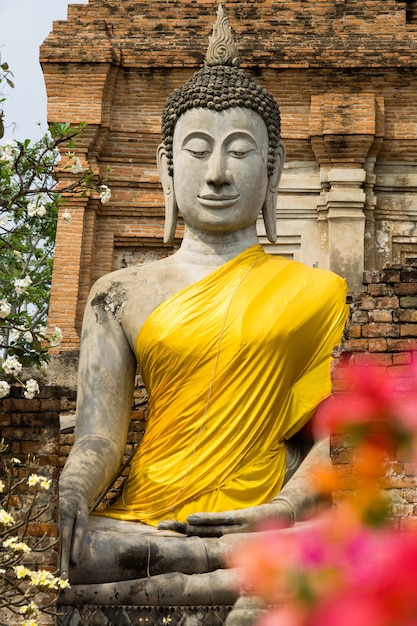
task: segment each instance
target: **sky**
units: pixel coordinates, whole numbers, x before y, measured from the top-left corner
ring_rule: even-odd
[[[7,99],[0,106],[3,110],[7,128],[3,140],[10,139],[21,140],[27,138],[34,140],[39,139],[47,128],[46,115],[46,91],[39,59],[39,47],[51,30],[53,20],[66,20],[68,4],[86,4],[89,0],[0,0],[0,57],[2,63],[7,62],[14,76],[15,89],[4,87],[3,94]]]

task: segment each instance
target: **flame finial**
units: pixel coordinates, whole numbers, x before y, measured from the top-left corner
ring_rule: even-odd
[[[214,26],[212,35],[209,39],[208,47],[205,60],[205,65],[210,67],[219,65],[239,67],[238,51],[237,47],[233,39],[227,17],[225,15],[221,4],[219,4],[216,22]]]

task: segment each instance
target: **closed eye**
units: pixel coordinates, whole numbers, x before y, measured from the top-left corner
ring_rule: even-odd
[[[205,150],[192,150],[188,148],[185,148],[186,151],[193,156],[197,158],[203,158],[209,156],[210,152],[211,151]]]
[[[186,138],[182,146],[184,150],[192,156],[199,159],[203,159],[207,157],[211,154],[212,150],[212,143],[209,138],[202,136],[192,134]]]
[[[250,154],[258,148],[253,138],[238,136],[234,135],[230,140],[227,147],[227,154],[232,157],[240,159],[244,158]]]
[[[228,153],[231,156],[235,158],[243,158],[245,157],[255,149],[250,149],[248,150],[241,151],[233,150],[229,150]]]

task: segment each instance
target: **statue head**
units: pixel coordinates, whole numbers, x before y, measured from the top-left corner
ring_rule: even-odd
[[[166,215],[164,241],[171,241],[174,235],[177,221],[177,207],[174,180],[174,158],[173,149],[175,129],[180,118],[194,109],[207,109],[211,117],[230,109],[250,111],[255,123],[258,116],[262,119],[265,127],[265,163],[268,182],[262,206],[262,212],[268,238],[271,242],[276,240],[276,218],[275,211],[277,192],[285,155],[285,151],[280,138],[280,115],[279,108],[272,94],[256,83],[248,73],[240,69],[236,45],[233,40],[227,20],[220,5],[218,11],[217,21],[210,39],[204,67],[170,95],[163,110],[162,119],[162,132],[163,142],[158,150],[158,164],[165,195]],[[249,117],[242,111],[242,117]]]

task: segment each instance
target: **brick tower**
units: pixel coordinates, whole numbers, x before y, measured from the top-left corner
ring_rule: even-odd
[[[417,1],[382,0],[314,0],[227,0],[224,6],[237,43],[242,65],[276,96],[282,111],[282,132],[288,155],[277,208],[278,240],[268,251],[289,256],[311,265],[325,266],[345,276],[353,292],[361,290],[363,269],[372,270],[390,262],[403,263],[409,255],[417,258],[417,73]],[[48,96],[48,119],[52,122],[87,122],[86,130],[77,141],[76,153],[94,171],[106,177],[113,194],[110,203],[102,205],[98,197],[70,198],[65,208],[72,214],[71,225],[59,220],[49,322],[62,328],[65,338],[64,349],[77,348],[85,299],[93,281],[103,274],[133,262],[143,262],[171,252],[162,242],[163,199],[155,164],[155,154],[160,138],[160,114],[167,95],[201,66],[218,4],[212,0],[90,0],[88,5],[69,5],[67,21],[54,22],[53,30],[40,49]],[[182,224],[176,232],[180,241]],[[261,242],[266,242],[260,225]]]

